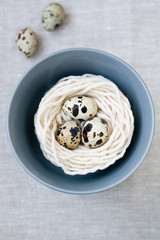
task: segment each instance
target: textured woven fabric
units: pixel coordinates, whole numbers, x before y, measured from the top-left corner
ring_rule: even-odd
[[[117,240],[137,240],[141,239],[150,240],[159,240],[160,236],[160,155],[160,110],[159,106],[160,100],[160,17],[159,11],[160,7],[160,0],[106,0],[57,1],[65,7],[66,16],[64,24],[53,32],[46,32],[43,28],[41,21],[41,10],[51,1],[37,0],[1,0],[0,5],[0,240],[54,240],[89,240],[98,240],[102,239]],[[154,101],[156,116],[156,130],[152,146],[145,160],[138,170],[126,181],[114,188],[99,194],[84,196],[77,196],[60,193],[47,188],[28,176],[15,159],[10,149],[6,134],[6,112],[10,96],[20,76],[42,57],[52,52],[69,47],[90,47],[106,51],[118,56],[130,64],[141,75],[149,89]],[[32,58],[27,59],[16,49],[15,36],[18,30],[25,27],[29,27],[37,33],[39,40],[39,49]]]

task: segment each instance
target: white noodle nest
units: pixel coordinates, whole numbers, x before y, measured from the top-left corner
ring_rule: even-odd
[[[100,169],[105,169],[119,159],[123,157],[129,144],[130,144],[134,128],[134,120],[130,104],[128,100],[113,82],[101,76],[86,74],[82,76],[70,76],[62,79],[45,94],[40,103],[34,119],[35,131],[43,153],[46,158],[54,164],[62,168],[66,174],[73,175],[79,174],[84,175],[88,173],[92,173]],[[72,150],[66,149],[57,142],[55,138],[55,133],[58,127],[66,121],[71,119],[65,115],[61,108],[64,102],[69,98],[75,96],[80,96],[82,95],[88,96],[94,99],[98,106],[98,111],[97,116],[104,119],[108,122],[110,129],[110,133],[109,140],[103,145],[94,149],[89,149],[80,144],[76,149]]]

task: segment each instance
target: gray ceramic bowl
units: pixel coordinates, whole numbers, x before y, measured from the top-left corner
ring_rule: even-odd
[[[7,128],[9,140],[12,150],[18,161],[31,176],[40,182],[53,189],[67,193],[82,194],[96,193],[110,188],[120,183],[129,177],[137,168],[141,164],[147,153],[151,144],[154,130],[154,113],[153,106],[150,95],[145,85],[139,75],[127,64],[117,57],[101,51],[90,49],[78,48],[64,50],[54,53],[41,60],[36,64],[27,72],[23,75],[12,96],[8,111]],[[36,137],[34,131],[33,119],[39,103],[44,93],[52,87],[62,77],[70,75],[81,75],[85,73],[100,74],[114,82],[128,98],[131,104],[135,120],[135,129],[132,141],[124,157],[105,170],[83,176],[71,176],[67,175],[59,168],[55,166],[45,159],[41,151]]]

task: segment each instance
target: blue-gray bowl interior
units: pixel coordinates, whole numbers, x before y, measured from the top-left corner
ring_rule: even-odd
[[[93,193],[105,190],[118,184],[130,176],[140,164],[144,158],[150,146],[154,129],[154,115],[152,102],[147,89],[138,74],[127,64],[115,56],[97,50],[89,49],[68,49],[53,54],[43,59],[31,68],[22,78],[15,90],[11,100],[8,112],[8,122],[7,127],[10,144],[15,155],[19,162],[29,174],[39,181],[47,186],[57,190],[69,193],[82,194]],[[72,176],[66,175],[60,168],[55,166],[45,159],[41,151],[34,129],[33,119],[38,107],[40,101],[45,92],[55,85],[60,78],[71,75],[81,75],[86,73],[99,74],[113,81],[127,97],[130,101],[135,120],[135,128],[133,137],[130,145],[123,158],[119,160],[114,164],[106,169],[92,174]]]

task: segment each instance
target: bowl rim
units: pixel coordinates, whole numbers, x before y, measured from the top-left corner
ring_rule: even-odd
[[[127,63],[120,58],[110,53],[101,50],[90,48],[76,47],[78,48],[70,48],[59,50],[47,55],[39,60],[35,63],[26,71],[22,75],[14,88],[14,89],[9,100],[9,102],[7,110],[7,122],[6,127],[9,144],[13,153],[15,157],[18,162],[27,173],[33,178],[42,184],[54,190],[64,193],[79,195],[83,195],[99,193],[114,187],[118,185],[123,182],[131,176],[142,163],[146,156],[151,146],[152,141],[153,139],[155,128],[155,111],[153,101],[150,93],[146,85],[143,80],[137,72]],[[92,52],[107,56],[119,62],[131,71],[137,78],[137,79],[143,87],[147,95],[151,110],[151,118],[152,120],[151,125],[150,138],[143,154],[136,165],[122,178],[109,185],[93,190],[89,190],[85,191],[81,190],[82,191],[69,190],[62,187],[56,187],[44,181],[31,172],[22,162],[20,158],[18,156],[13,146],[10,133],[9,120],[10,113],[12,102],[14,98],[14,96],[18,88],[23,81],[24,77],[38,65],[47,59],[53,56],[54,56],[68,52],[75,52],[77,51],[81,51]]]

